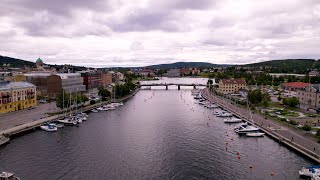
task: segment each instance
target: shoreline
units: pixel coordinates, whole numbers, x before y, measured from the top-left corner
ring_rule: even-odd
[[[55,115],[48,117],[40,119],[23,124],[10,128],[0,131],[0,136],[4,136],[9,137],[15,136],[26,132],[29,131],[34,130],[38,127],[43,123],[50,122],[57,120],[59,117],[68,115],[68,113],[62,113],[64,114]],[[80,111],[86,112],[92,109],[102,105],[107,104],[111,102],[111,100],[107,100],[109,101],[106,101],[98,103],[91,105],[86,106],[78,109]],[[115,100],[118,102],[127,100],[134,96],[140,89],[141,88],[137,88],[130,94],[121,98]]]
[[[248,117],[246,115],[248,114],[240,114],[242,113],[236,111],[230,107],[228,106],[228,102],[222,100],[222,103],[215,99],[215,98],[210,92],[208,95],[208,91],[206,87],[205,89],[201,90],[201,96],[206,99],[215,103],[242,119],[247,122],[251,124],[253,124],[260,128],[267,136],[272,138],[274,139],[281,144],[283,144],[299,153],[312,160],[315,162],[320,163],[320,161],[319,154],[309,149],[311,148],[305,147],[302,143],[294,142],[288,138],[282,135],[275,130],[273,131],[268,129],[268,127],[262,125],[255,122],[250,121]],[[302,137],[299,137],[291,136],[295,138],[293,139],[298,139]],[[266,121],[274,121],[272,120],[267,120],[266,118]],[[313,143],[316,143],[319,147],[319,144],[315,142]],[[282,128],[281,124],[280,127]],[[286,127],[283,128],[287,129]],[[300,135],[295,135],[298,136]]]

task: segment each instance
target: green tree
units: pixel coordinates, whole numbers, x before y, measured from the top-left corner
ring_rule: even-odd
[[[98,93],[98,95],[104,98],[108,97],[112,96],[111,95],[110,91],[109,91],[103,87],[101,87],[97,90],[99,90]]]
[[[291,97],[293,98],[284,98],[283,101],[284,104],[290,106],[291,107],[295,107],[299,104],[299,100],[295,97]]]

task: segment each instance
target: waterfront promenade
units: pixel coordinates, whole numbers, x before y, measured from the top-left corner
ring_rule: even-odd
[[[0,135],[1,135],[5,134],[10,136],[16,134],[29,130],[39,126],[43,123],[53,121],[59,118],[59,117],[68,115],[68,113],[61,114],[48,117],[44,117],[46,111],[49,112],[49,105],[40,105],[42,106],[35,108],[37,109],[29,110],[25,110],[14,112],[8,114],[4,114],[0,115]],[[86,106],[82,108],[78,109],[78,111],[87,111],[105,104],[112,102],[110,100]],[[130,94],[124,97],[117,99],[118,102],[123,101],[130,98],[136,94],[139,90],[139,88],[138,88]]]
[[[273,137],[283,143],[299,151],[308,156],[314,160],[320,163],[320,144],[316,142],[316,140],[311,137],[307,135],[302,131],[296,130],[289,127],[281,123],[271,119],[269,119],[259,114],[252,114],[253,123],[260,127],[269,135]],[[202,94],[206,99],[216,103],[235,114],[246,120],[251,122],[250,114],[248,109],[240,107],[230,102],[224,100],[220,97],[214,96],[210,93],[208,88],[205,88],[202,92]]]

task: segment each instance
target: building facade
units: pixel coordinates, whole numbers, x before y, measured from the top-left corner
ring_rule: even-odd
[[[54,74],[49,76],[47,80],[48,82],[48,88],[47,95],[51,98],[55,98],[63,91],[65,91],[67,93],[80,93],[86,91],[86,88],[84,84],[83,86],[83,79],[80,74],[76,73],[57,73],[59,74]]]
[[[311,107],[320,107],[320,84],[315,84],[313,85],[312,85],[303,89],[301,89],[297,90],[298,97],[299,99],[299,103],[303,105],[307,105]]]
[[[102,84],[103,86],[107,86],[111,84],[112,84],[112,74],[110,73],[103,73],[102,76]]]
[[[37,86],[37,95],[48,97],[53,99],[57,97],[57,95],[61,93],[62,91],[63,90],[68,93],[82,92],[85,91],[85,85],[83,85],[83,79],[80,74],[76,73],[58,73],[54,74],[50,73],[32,73],[28,74],[25,74],[27,82],[31,83]]]
[[[40,96],[47,96],[48,87],[48,83],[47,78],[52,74],[50,73],[28,73],[23,75],[26,77],[26,81],[37,86],[37,95]]]
[[[87,91],[92,89],[96,89],[101,86],[102,86],[102,77],[103,77],[101,72],[91,71],[89,72],[85,72],[81,73],[81,75],[83,79],[83,83],[85,86]]]
[[[218,92],[225,94],[230,94],[239,93],[239,90],[242,89],[246,89],[246,81],[243,79],[221,79],[218,84]]]
[[[36,86],[30,83],[26,82],[3,82],[1,83],[0,84],[0,113],[4,113],[16,111],[35,106],[37,105],[36,96]]]

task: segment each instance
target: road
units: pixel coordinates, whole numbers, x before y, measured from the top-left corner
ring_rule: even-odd
[[[252,118],[256,124],[263,127],[276,134],[283,136],[286,140],[290,142],[291,141],[293,145],[300,146],[319,156],[320,154],[320,144],[316,142],[317,141],[313,138],[308,136],[302,131],[290,128],[283,124],[274,120],[268,119],[263,116],[259,114],[252,114]],[[232,111],[240,114],[248,119],[251,119],[250,116],[248,109],[240,107],[231,103],[211,94],[210,93],[207,88],[202,92],[205,97],[212,101],[222,105]]]
[[[34,109],[30,110],[26,109],[18,111],[2,114],[0,116],[0,131],[14,127],[19,125],[28,123],[39,119],[48,116],[44,113],[50,112],[54,112],[58,111],[58,107],[57,109],[55,102],[50,102],[52,103],[40,104]]]

